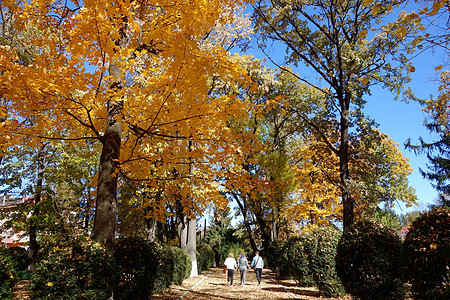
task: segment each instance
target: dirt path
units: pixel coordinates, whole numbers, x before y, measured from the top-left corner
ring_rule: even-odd
[[[13,300],[30,300],[31,298],[29,295],[29,280],[20,280],[16,285],[14,288],[14,293]]]
[[[284,299],[307,299],[311,300],[324,298],[320,297],[317,289],[313,287],[297,287],[294,280],[276,280],[274,273],[269,270],[265,269],[262,278],[262,284],[258,287],[255,273],[252,269],[247,272],[246,285],[243,287],[239,285],[240,279],[239,271],[234,273],[234,283],[233,287],[227,286],[226,277],[221,268],[214,268],[203,273],[199,276],[185,280],[181,286],[172,286],[169,290],[164,293],[152,296],[151,299],[181,299],[185,300],[192,299]],[[340,298],[349,300],[351,298]]]

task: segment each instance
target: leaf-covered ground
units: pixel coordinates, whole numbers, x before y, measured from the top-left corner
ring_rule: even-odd
[[[31,298],[30,299],[28,288],[29,290],[29,280],[20,280],[16,285],[14,289],[14,293],[13,300],[30,300]]]
[[[276,280],[273,272],[265,269],[262,278],[262,284],[258,287],[255,272],[251,269],[247,272],[246,283],[244,287],[239,285],[240,279],[239,271],[234,273],[234,286],[227,286],[226,277],[221,268],[214,268],[208,271],[204,272],[199,276],[185,280],[181,286],[173,286],[165,292],[151,297],[151,299],[197,299],[291,299],[326,299],[319,296],[318,288],[310,287],[298,287],[293,280]],[[350,300],[350,297],[340,298]]]

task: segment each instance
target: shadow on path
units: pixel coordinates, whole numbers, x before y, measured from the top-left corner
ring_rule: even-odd
[[[186,279],[181,286],[173,285],[169,290],[164,293],[154,295],[150,298],[164,300],[171,299],[194,300],[217,299],[221,300],[238,299],[247,299],[264,300],[275,299],[279,300],[288,299],[294,299],[317,300],[322,299],[317,288],[313,287],[298,287],[294,280],[279,280],[275,279],[275,274],[269,270],[264,270],[261,286],[258,286],[254,270],[249,269],[247,273],[245,286],[240,286],[240,277],[239,272],[235,272],[233,286],[228,286],[226,277],[221,268],[214,268],[204,272],[200,276]],[[339,298],[328,298],[330,300]],[[341,299],[351,299],[347,297]]]

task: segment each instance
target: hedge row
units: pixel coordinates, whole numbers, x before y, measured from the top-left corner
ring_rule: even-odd
[[[310,268],[315,282],[322,296],[327,297],[338,297],[344,295],[345,291],[341,281],[334,266],[335,264],[335,259],[337,252],[338,244],[342,235],[341,231],[334,227],[322,228],[324,227],[315,229],[308,237],[307,241],[309,264],[310,262]]]
[[[405,282],[410,282],[412,295],[416,299],[450,299],[450,208],[441,207],[424,214],[413,222],[403,243],[394,232],[370,222],[362,221],[356,223],[346,230],[340,242],[336,261],[336,265],[347,292],[351,293],[357,299],[403,299],[406,291]]]
[[[150,295],[161,292],[173,283],[182,284],[183,280],[189,277],[192,266],[190,258],[179,248],[171,246],[164,246],[152,243],[148,243],[142,240],[133,238],[128,238],[117,241],[114,256],[117,268],[114,293],[114,297],[118,299],[147,299]]]
[[[336,269],[345,287],[346,291],[357,299],[403,299],[405,295],[405,285],[401,273],[400,259],[402,243],[398,235],[390,229],[380,226],[373,222],[364,220],[355,223],[344,231],[343,235],[339,242],[336,258]]]
[[[314,284],[318,286],[322,296],[327,297],[337,297],[344,294],[344,290],[334,268],[334,263],[337,245],[341,234],[338,229],[330,227],[319,228],[304,237],[292,237],[286,242],[278,241],[274,243],[262,253],[266,256],[270,268],[274,271],[278,271],[281,277],[295,279],[300,286],[310,286]]]
[[[153,294],[161,292],[174,283],[181,284],[183,280],[189,277],[192,265],[189,257],[180,248],[149,243],[139,239],[130,238],[118,240],[113,253],[108,252],[98,243],[82,236],[58,245],[49,245],[44,249],[45,253],[31,279],[30,286],[32,299],[108,299],[114,291],[114,299],[147,299]]]
[[[405,278],[411,282],[413,295],[417,299],[450,299],[450,208],[438,208],[428,213],[424,214],[414,221],[405,239],[404,245],[405,271]]]
[[[13,294],[12,293],[12,289],[16,283],[16,279],[17,275],[10,257],[6,252],[5,249],[0,249],[0,299],[12,299]]]
[[[42,249],[40,263],[36,266],[36,270],[31,277],[30,288],[32,299],[105,299],[111,294],[113,286],[109,276],[114,273],[114,264],[112,255],[99,244],[89,239],[80,237],[64,243],[49,245]]]
[[[356,299],[404,299],[406,292],[406,282],[410,282],[412,295],[416,299],[450,299],[450,208],[438,208],[421,216],[412,224],[404,242],[391,230],[373,222],[365,220],[357,221],[342,233],[334,227],[319,228],[305,237],[292,238],[286,243],[278,241],[264,251],[270,267],[275,271],[279,271],[281,276],[294,278],[302,285],[309,283],[312,276],[322,295],[326,297],[336,297],[344,294],[344,289]]]
[[[211,246],[207,243],[203,243],[197,250],[197,259],[198,269],[202,271],[205,271],[210,269],[213,265],[215,258],[215,253]]]
[[[19,280],[19,272],[24,271],[27,269],[29,261],[27,252],[25,249],[16,247],[12,248],[7,248],[0,246],[0,299],[12,299],[13,294],[12,289],[17,281]]]

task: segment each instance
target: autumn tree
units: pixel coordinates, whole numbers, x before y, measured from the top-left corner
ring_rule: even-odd
[[[265,49],[271,43],[285,48],[287,54],[282,64],[296,67],[303,63],[306,67],[305,71],[297,77],[299,81],[306,82],[323,93],[330,103],[329,114],[338,120],[338,130],[339,138],[335,144],[326,139],[326,134],[317,128],[317,133],[339,158],[339,185],[343,206],[344,228],[352,223],[354,215],[354,201],[349,183],[352,177],[349,167],[349,135],[357,124],[353,122],[352,111],[361,109],[365,104],[364,96],[370,92],[370,86],[381,83],[397,94],[409,78],[403,75],[409,68],[409,63],[404,55],[399,55],[400,42],[408,32],[408,27],[401,27],[399,32],[394,30],[375,33],[371,30],[376,28],[392,10],[400,5],[403,1],[293,1],[275,0],[273,1],[257,1],[254,6],[254,24],[259,34],[261,48]],[[318,77],[321,81],[314,82],[308,79],[310,74]],[[271,59],[276,63],[276,58]]]
[[[249,190],[229,180],[226,185],[228,194],[238,206],[243,217],[243,222],[249,233],[249,238],[252,248],[256,247],[251,224],[257,224],[263,247],[267,247],[277,236],[281,227],[285,238],[289,231],[307,230],[312,226],[324,224],[342,219],[342,210],[340,206],[339,177],[339,157],[323,142],[323,138],[316,133],[319,129],[331,143],[336,144],[338,123],[331,116],[328,108],[330,104],[325,94],[303,82],[299,84],[297,78],[288,70],[277,73],[261,65],[258,59],[242,57],[239,59],[256,85],[253,89],[247,90],[236,87],[231,89],[241,98],[252,103],[251,117],[244,122],[234,125],[253,133],[260,146],[255,141],[252,151],[238,154],[246,157],[241,167],[246,171]],[[349,136],[350,144],[350,169],[353,176],[349,184],[356,203],[356,211],[359,216],[366,215],[380,203],[390,206],[398,200],[413,204],[416,199],[407,179],[411,171],[406,159],[387,136],[373,129],[375,123],[367,118],[354,112],[355,119],[359,121],[359,134],[354,133]]]
[[[2,132],[15,143],[16,136],[38,137],[47,139],[71,141],[86,139],[99,144],[101,149],[95,204],[94,237],[111,249],[114,243],[118,180],[119,173],[131,180],[146,182],[150,187],[159,188],[159,180],[173,179],[167,189],[169,194],[175,191],[188,211],[202,210],[211,199],[224,206],[224,200],[211,186],[214,181],[213,168],[217,156],[228,156],[225,144],[232,139],[232,132],[224,129],[228,118],[240,118],[246,106],[229,96],[212,97],[207,93],[212,75],[241,79],[240,67],[231,60],[222,46],[204,47],[203,38],[219,22],[226,24],[232,22],[232,15],[221,16],[222,8],[228,6],[232,10],[239,5],[239,1],[188,2],[180,1],[165,3],[146,1],[30,1],[17,6],[15,1],[2,1],[2,7],[12,12],[15,17],[14,27],[22,30],[34,28],[35,33],[26,45],[45,45],[30,64],[17,64],[17,48],[2,48],[0,53],[1,79],[0,93],[10,102],[4,107],[4,116],[18,124]],[[36,120],[33,126],[25,128],[19,123],[31,116]],[[193,168],[186,167],[190,159]]]
[[[362,126],[363,134],[350,136],[349,150],[350,154],[349,167],[352,177],[349,184],[355,203],[355,217],[360,218],[376,218],[380,206],[384,206],[388,211],[399,201],[409,206],[416,204],[417,199],[414,189],[409,186],[408,176],[412,173],[408,160],[400,151],[397,144],[385,134],[376,129]],[[293,153],[293,160],[299,162],[292,166],[297,174],[296,179],[299,183],[299,191],[292,195],[292,204],[284,213],[293,220],[293,224],[300,225],[307,227],[324,224],[335,221],[340,221],[342,217],[342,208],[340,204],[339,178],[338,173],[339,157],[328,148],[320,139],[313,135],[299,144]],[[331,141],[337,137],[330,134],[327,138]]]
[[[6,217],[7,223],[12,223],[11,227],[15,227],[23,230],[29,234],[29,240],[30,270],[35,270],[39,248],[39,244],[37,240],[38,232],[42,229],[44,221],[42,221],[44,213],[42,208],[43,196],[45,193],[44,179],[45,167],[49,164],[48,145],[45,143],[41,143],[34,148],[23,147],[13,156],[4,151],[2,155],[6,158],[3,162],[2,170],[0,173],[0,182],[1,190],[5,193],[16,192],[19,197],[25,197],[25,195],[32,195],[24,204],[19,206],[17,211],[2,217]]]
[[[282,200],[283,182],[283,160],[285,156],[283,152],[282,139],[275,135],[281,134],[281,128],[275,129],[271,126],[276,124],[277,114],[272,114],[275,124],[269,121],[270,94],[273,90],[274,78],[271,70],[262,66],[261,61],[245,55],[234,57],[245,70],[252,82],[252,86],[243,86],[236,82],[219,84],[213,93],[236,94],[238,98],[249,104],[249,114],[247,118],[242,120],[233,120],[229,126],[234,130],[244,133],[243,138],[238,139],[236,144],[241,146],[236,149],[236,155],[241,157],[241,164],[231,164],[225,167],[224,193],[236,203],[243,218],[243,223],[249,237],[250,245],[253,251],[257,251],[259,247],[255,241],[260,239],[255,237],[254,225],[258,225],[263,246],[271,242],[276,236],[278,220],[277,207]]]
[[[286,238],[289,231],[287,226],[292,220],[286,212],[292,201],[292,194],[298,193],[298,181],[293,170],[298,161],[293,154],[293,149],[310,137],[304,125],[305,121],[302,116],[307,115],[312,116],[319,121],[323,115],[323,108],[326,104],[325,98],[319,96],[317,92],[304,84],[299,86],[295,77],[289,72],[283,71],[279,73],[266,67],[258,59],[244,56],[239,58],[240,63],[244,67],[254,84],[250,90],[235,85],[230,88],[231,92],[237,93],[238,97],[251,104],[250,117],[240,123],[234,122],[234,126],[253,135],[251,139],[253,147],[241,147],[249,152],[238,152],[244,158],[241,167],[247,179],[239,181],[240,185],[236,184],[230,176],[225,184],[228,195],[238,206],[243,217],[243,223],[248,232],[251,245],[254,251],[257,247],[253,235],[252,224],[257,225],[261,236],[262,245],[265,249],[271,242],[280,238]],[[243,187],[244,180],[248,183]],[[227,170],[233,170],[231,166]]]
[[[342,207],[340,207],[339,174],[339,156],[323,142],[324,137],[316,133],[321,132],[331,144],[337,144],[339,135],[336,133],[339,127],[337,121],[330,115],[329,102],[324,94],[305,83],[299,83],[296,77],[288,70],[276,75],[276,92],[272,95],[277,99],[275,106],[288,117],[283,131],[286,135],[286,141],[289,167],[295,175],[292,180],[295,185],[285,194],[283,217],[289,219],[294,229],[308,230],[309,227],[342,220]],[[399,150],[398,145],[385,134],[375,129],[377,123],[355,110],[352,115],[358,127],[357,131],[349,134],[349,169],[352,176],[348,183],[355,202],[355,211],[358,217],[371,217],[379,204],[392,207],[398,200],[412,206],[417,199],[407,179],[412,172],[408,160]]]
[[[27,66],[32,61],[34,54],[38,51],[39,47],[32,47],[26,46],[26,42],[29,36],[33,34],[33,29],[22,31],[18,31],[14,26],[14,17],[12,11],[3,6],[0,6],[0,49],[7,50],[7,51],[13,48],[17,49],[16,56],[16,62]],[[0,92],[0,163],[2,162],[4,153],[11,141],[10,136],[3,134],[12,126],[14,126],[14,120],[8,117],[6,110],[6,107],[9,99],[5,98]]]
[[[53,156],[51,165],[47,167],[47,185],[51,191],[50,197],[54,207],[59,215],[73,215],[73,219],[69,220],[65,230],[91,230],[93,224],[95,191],[94,187],[96,175],[98,171],[98,167],[99,147],[88,141],[81,141],[77,143],[57,143],[54,150],[56,154]]]
[[[337,156],[319,140],[315,139],[313,135],[308,138],[294,147],[293,146],[291,160],[293,169],[295,173],[295,179],[298,184],[296,191],[290,195],[290,203],[283,212],[284,216],[289,219],[293,230],[299,232],[309,231],[321,225],[327,225],[331,222],[340,220],[342,215],[342,208],[340,205],[339,180],[336,176],[336,170],[339,165]]]
[[[287,121],[284,125],[284,140],[287,157],[287,168],[291,171],[290,187],[286,192],[284,203],[281,214],[291,226],[291,230],[295,231],[301,226],[304,231],[310,225],[319,224],[329,221],[339,215],[339,211],[336,207],[336,199],[335,195],[336,181],[331,170],[335,169],[335,158],[326,147],[321,146],[315,135],[315,128],[320,128],[325,133],[334,131],[335,121],[329,118],[327,97],[321,92],[304,83],[299,83],[295,74],[288,68],[276,75],[276,88],[274,106],[285,116]]]

